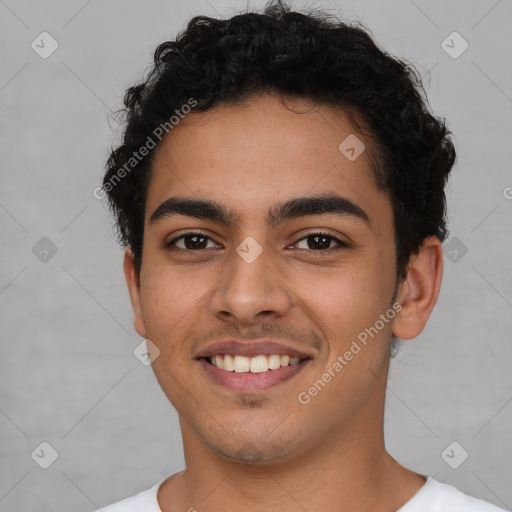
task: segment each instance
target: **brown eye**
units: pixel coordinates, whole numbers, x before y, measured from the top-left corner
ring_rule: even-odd
[[[208,248],[212,247],[207,247],[208,241],[213,242],[210,238],[202,233],[198,232],[188,232],[190,233],[185,233],[169,242],[166,247],[174,247],[181,250],[199,250]],[[214,243],[213,247],[217,247]]]
[[[333,236],[326,233],[312,233],[298,241],[296,245],[299,249],[309,249],[315,251],[324,251],[333,248],[332,242],[335,242],[335,246],[342,247],[347,247],[349,246],[337,238]],[[303,243],[305,246],[300,247],[299,244]]]

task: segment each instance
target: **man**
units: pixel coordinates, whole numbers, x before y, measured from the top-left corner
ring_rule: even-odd
[[[385,390],[392,344],[396,339],[412,339],[421,333],[438,298],[443,269],[442,241],[447,237],[444,188],[456,155],[444,123],[430,114],[421,95],[421,84],[412,68],[381,51],[363,29],[314,13],[308,15],[292,12],[280,2],[272,2],[262,14],[248,13],[225,20],[195,17],[178,39],[161,44],[155,52],[155,65],[145,82],[130,88],[125,97],[127,121],[122,144],[112,152],[103,184],[125,248],[124,268],[139,336],[146,338],[152,366],[160,386],[179,414],[187,468],[156,483],[152,488],[102,510],[108,512],[243,511],[345,511],[414,512],[499,511],[493,506],[400,465],[385,450],[383,432]]]

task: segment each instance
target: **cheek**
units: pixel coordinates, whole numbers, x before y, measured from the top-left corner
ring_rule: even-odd
[[[301,284],[295,287],[302,307],[313,315],[313,321],[321,327],[327,339],[342,346],[346,341],[350,340],[366,327],[374,324],[379,315],[386,310],[388,290],[384,281],[382,273],[378,271],[378,267],[367,265],[353,265],[339,266],[335,268],[304,272],[296,282]]]
[[[193,379],[195,374],[190,375],[190,370],[193,363],[189,341],[196,333],[198,324],[204,310],[206,292],[213,284],[212,273],[171,269],[164,265],[160,266],[154,265],[151,269],[151,274],[147,274],[141,286],[142,308],[147,337],[160,349],[159,355],[152,364],[152,368],[159,384],[171,403],[181,412],[191,405],[186,403],[190,397],[188,389],[194,386]]]
[[[328,343],[328,349],[307,386],[303,388],[301,398],[312,401],[307,407],[312,407],[321,415],[330,410],[340,424],[344,423],[368,398],[381,383],[375,375],[383,375],[389,361],[388,350],[388,339],[391,323],[385,324],[376,335],[374,330],[369,335],[367,330],[375,326],[381,315],[389,309],[388,298],[390,291],[386,286],[386,279],[373,267],[369,265],[366,269],[362,266],[355,268],[338,269],[322,280],[320,275],[304,277],[303,293],[307,289],[312,291],[303,294],[305,304],[314,314],[314,320],[321,329]],[[333,404],[343,404],[343,407],[333,407]]]
[[[374,374],[381,374],[388,361],[388,342],[392,323],[383,323],[378,319],[389,309],[388,296],[391,291],[387,285],[386,277],[379,267],[368,264],[337,269],[322,278],[318,274],[314,277],[309,276],[302,281],[310,292],[303,294],[304,302],[314,313],[314,320],[323,333],[328,343],[317,377],[320,378],[322,373],[330,369],[337,377],[333,379],[334,383],[329,385],[330,391],[323,393],[319,402],[337,397],[350,402],[347,393],[352,394],[356,388],[362,395],[357,395],[358,400],[364,400],[364,395],[375,381]],[[375,331],[376,321],[381,328]]]
[[[175,328],[182,331],[184,327],[197,319],[199,310],[204,306],[205,295],[208,289],[215,283],[211,273],[185,271],[181,269],[172,269],[154,266],[150,274],[146,275],[141,287],[142,309],[148,336],[163,341],[172,338],[172,333]]]

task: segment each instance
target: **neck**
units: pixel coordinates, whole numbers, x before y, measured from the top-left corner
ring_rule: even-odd
[[[374,411],[367,416],[354,419],[353,426],[332,433],[321,442],[302,453],[293,455],[286,460],[250,464],[226,458],[207,447],[185,423],[181,422],[182,434],[185,452],[186,469],[167,480],[159,489],[158,500],[163,512],[173,512],[177,510],[197,510],[201,512],[220,512],[242,508],[249,512],[255,512],[271,509],[277,512],[296,510],[342,510],[346,512],[358,512],[365,511],[394,512],[406,503],[425,483],[424,477],[405,469],[385,451],[383,435],[383,410],[378,422]]]

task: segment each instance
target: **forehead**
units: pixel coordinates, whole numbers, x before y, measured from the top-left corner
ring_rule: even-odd
[[[147,217],[168,197],[177,195],[205,199],[213,199],[224,204],[240,218],[259,211],[265,218],[270,207],[286,198],[335,193],[344,196],[365,209],[370,216],[388,223],[391,210],[388,196],[377,189],[369,155],[370,141],[358,132],[347,115],[340,111],[299,100],[286,100],[286,107],[278,98],[266,96],[235,106],[220,106],[206,112],[189,114],[163,139],[156,151],[147,198]]]

